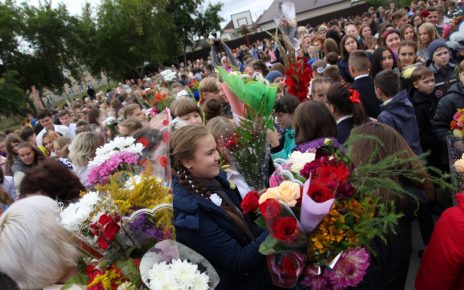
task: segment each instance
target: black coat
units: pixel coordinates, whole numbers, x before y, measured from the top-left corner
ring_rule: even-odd
[[[460,82],[453,85],[448,91],[447,95],[440,99],[438,103],[432,123],[432,131],[434,136],[439,143],[440,151],[441,168],[448,169],[448,154],[446,140],[447,142],[447,136],[452,134],[450,127],[450,124],[453,119],[454,114],[456,113],[458,109],[464,108],[464,86]]]
[[[176,229],[176,240],[189,247],[205,257],[213,265],[221,280],[216,289],[225,290],[249,290],[270,289],[267,285],[268,279],[265,257],[258,252],[260,243],[267,237],[268,233],[250,222],[250,228],[257,237],[251,242],[236,226],[228,217],[223,209],[215,204],[209,199],[204,198],[190,192],[175,180],[173,180],[173,189],[174,222]],[[228,182],[220,177],[217,177],[225,191],[236,206],[240,209],[240,197],[238,193],[230,189]]]
[[[348,118],[343,120],[337,124],[337,134],[336,138],[339,143],[342,144],[349,138],[352,128],[353,130],[354,124],[354,120],[352,116],[351,116]]]
[[[350,289],[363,290],[403,290],[406,283],[412,247],[412,231],[411,224],[415,217],[415,211],[418,205],[417,200],[421,203],[427,201],[426,193],[411,182],[404,179],[400,183],[404,190],[408,192],[411,196],[403,198],[403,200],[396,200],[396,210],[403,215],[394,229],[396,233],[390,232],[386,235],[386,242],[378,237],[373,239],[369,244],[372,250],[375,254],[370,256],[370,263],[366,275],[361,283],[356,287]],[[416,200],[412,196],[416,196]]]
[[[460,83],[456,83],[449,89],[447,95],[440,99],[438,103],[432,123],[432,131],[435,137],[439,139],[442,142],[446,142],[446,138],[451,132],[450,128],[450,124],[453,119],[454,114],[456,113],[458,109],[464,108],[464,86]]]
[[[424,152],[432,151],[431,152],[427,159],[431,165],[438,166],[439,160],[439,155],[438,143],[432,132],[432,120],[434,116],[437,104],[437,100],[433,94],[429,95],[425,95],[419,92],[415,89],[412,89],[410,96],[410,99],[414,107],[419,130],[421,147]]]
[[[419,131],[414,108],[412,104],[409,100],[406,91],[403,90],[399,92],[386,104],[381,105],[382,112],[378,115],[378,121],[387,125],[395,129],[405,140],[414,152],[418,155],[422,154]]]
[[[432,63],[428,66],[434,74],[435,78],[435,85],[434,94],[437,99],[439,99],[446,95],[449,88],[457,82],[458,82],[457,75],[455,69],[456,65],[450,62],[447,67],[439,69]]]
[[[380,113],[380,109],[381,101],[377,99],[375,92],[374,83],[373,79],[369,75],[361,78],[357,79],[352,83],[352,87],[358,91],[360,95],[363,106],[365,110],[369,117],[373,118],[377,118]]]

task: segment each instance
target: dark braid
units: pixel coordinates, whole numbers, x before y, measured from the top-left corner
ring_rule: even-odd
[[[202,185],[196,178],[191,175],[189,171],[185,169],[182,165],[175,165],[175,172],[180,184],[187,189],[192,191],[192,192],[201,196],[205,198],[210,198],[211,194],[210,190]],[[253,240],[255,238],[253,234],[241,213],[237,211],[237,209],[230,205],[226,202],[222,202],[220,207],[225,211],[227,215],[230,219],[238,228],[242,232],[246,235],[249,240]]]

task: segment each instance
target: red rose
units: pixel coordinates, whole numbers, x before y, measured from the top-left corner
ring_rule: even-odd
[[[104,250],[108,249],[109,245],[115,238],[120,229],[119,221],[121,220],[119,214],[113,217],[105,213],[100,216],[98,221],[90,226],[92,234],[98,237],[97,241],[100,248]]]
[[[331,191],[330,187],[323,183],[324,182],[319,182],[319,180],[312,180],[307,193],[315,202],[320,203],[324,202],[330,199],[334,198],[334,193],[333,188]]]
[[[270,198],[265,201],[259,205],[259,210],[264,218],[267,219],[272,219],[280,215],[281,209],[281,204],[276,200],[272,198]]]
[[[244,198],[242,201],[241,206],[241,208],[244,214],[245,214],[256,211],[258,209],[259,205],[259,193],[255,191],[250,191]]]
[[[294,241],[299,233],[299,231],[296,218],[292,217],[284,217],[282,218],[277,218],[273,224],[272,227],[273,231],[273,235],[276,239],[289,242]]]

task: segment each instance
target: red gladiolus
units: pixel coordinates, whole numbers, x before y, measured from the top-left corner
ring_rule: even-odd
[[[276,200],[272,198],[270,198],[265,201],[259,205],[259,210],[264,218],[267,219],[273,219],[281,214],[281,207],[280,203]]]
[[[241,204],[241,208],[244,214],[245,214],[256,211],[258,209],[259,205],[259,193],[255,191],[252,191],[248,193],[247,194],[244,198]]]
[[[273,234],[274,237],[279,240],[284,241],[290,242],[294,241],[299,233],[299,231],[296,218],[292,217],[282,217],[284,218],[280,218],[276,219],[272,226]]]

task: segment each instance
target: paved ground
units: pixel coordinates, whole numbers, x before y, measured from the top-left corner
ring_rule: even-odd
[[[405,290],[414,290],[415,288],[414,284],[417,271],[419,267],[420,261],[419,256],[418,258],[417,252],[418,250],[422,250],[425,248],[420,235],[418,222],[416,221],[413,222],[412,231],[412,248],[413,250],[411,254],[410,267],[409,266],[408,279],[406,285]]]

